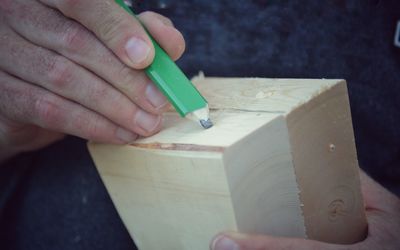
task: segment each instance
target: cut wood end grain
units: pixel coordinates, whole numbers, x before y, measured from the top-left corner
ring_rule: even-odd
[[[366,219],[360,189],[357,159],[346,84],[344,80],[289,79],[235,78],[210,78],[201,76],[192,80],[209,102],[211,109],[211,117],[215,124],[212,128],[205,130],[174,112],[167,112],[164,116],[164,129],[152,137],[138,139],[133,145],[120,146],[89,143],[89,151],[121,217],[140,250],[153,249],[183,249],[200,250],[207,249],[209,240],[218,232],[228,230],[282,236],[306,238],[336,243],[353,243],[363,239],[366,231]]]

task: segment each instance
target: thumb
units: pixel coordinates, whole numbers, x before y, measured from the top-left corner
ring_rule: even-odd
[[[307,250],[311,249],[315,250],[320,249],[328,250],[332,250],[349,249],[348,245],[346,249],[344,245],[338,245],[332,244],[311,240],[296,238],[291,238],[275,237],[264,235],[256,235],[242,234],[234,232],[226,232],[215,236],[210,245],[210,250],[283,250],[281,249],[290,250]]]

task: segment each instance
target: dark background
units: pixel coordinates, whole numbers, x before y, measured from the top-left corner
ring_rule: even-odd
[[[186,39],[187,49],[179,64],[190,77],[201,70],[208,76],[218,76],[304,78],[342,78],[347,79],[357,147],[360,166],[380,182],[393,191],[400,195],[400,102],[398,96],[400,92],[400,49],[393,45],[395,26],[400,17],[400,1],[359,0],[305,1],[298,0],[288,1],[268,0],[230,1],[195,1],[152,0],[136,2],[136,9],[156,11],[170,17]],[[83,140],[71,137],[40,151],[21,155],[0,167],[0,249],[135,249],[134,245],[118,216],[89,156]]]

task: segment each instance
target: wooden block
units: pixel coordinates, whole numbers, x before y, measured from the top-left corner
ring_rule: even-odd
[[[211,108],[211,117],[215,124],[213,128],[206,130],[172,112],[166,113],[164,129],[153,137],[140,139],[128,147],[89,143],[89,149],[104,183],[122,219],[140,250],[167,249],[180,249],[201,250],[208,249],[209,242],[216,233],[226,230],[284,236],[307,238],[336,243],[353,243],[363,239],[366,232],[366,221],[360,189],[357,160],[346,83],[342,80],[210,78],[198,77],[193,81],[208,100]]]

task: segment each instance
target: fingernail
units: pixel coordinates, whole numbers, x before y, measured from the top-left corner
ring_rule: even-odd
[[[146,131],[149,132],[153,132],[159,124],[161,122],[161,118],[160,116],[152,115],[140,109],[136,115],[135,123],[140,127]]]
[[[141,39],[135,37],[131,37],[126,44],[125,49],[129,57],[133,64],[139,64],[143,62],[148,56],[150,52],[150,48],[147,44],[146,42]]]
[[[159,109],[163,107],[167,104],[167,100],[165,96],[156,88],[153,83],[151,83],[147,85],[146,92],[146,96],[148,100],[152,105],[154,108]]]
[[[116,131],[116,137],[120,140],[126,143],[129,143],[135,141],[137,137],[137,135],[133,133],[122,128],[118,128]]]
[[[240,248],[238,244],[236,243],[231,239],[223,235],[219,235],[221,236],[216,237],[213,242],[211,248],[213,250],[240,250]]]
[[[167,26],[172,27],[176,28],[175,27],[172,21],[168,19],[159,18],[158,20],[164,25]]]

